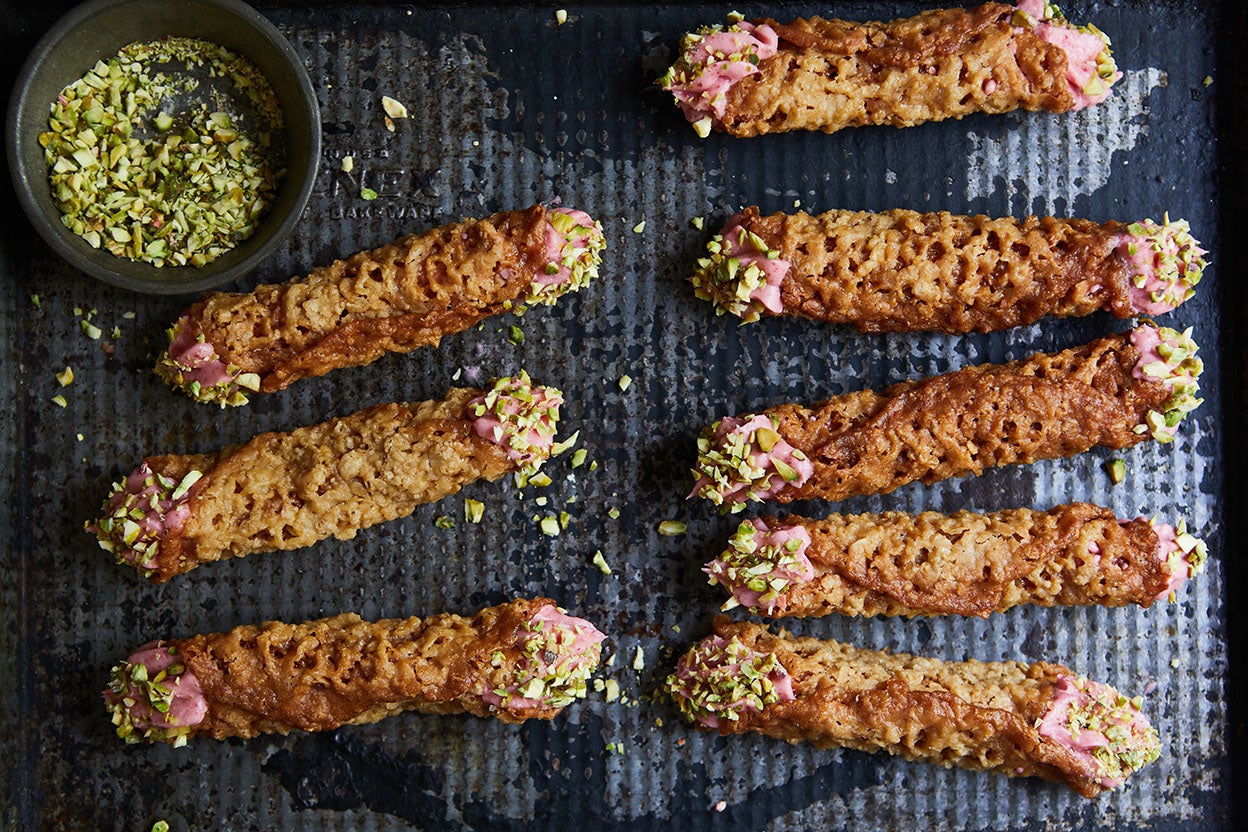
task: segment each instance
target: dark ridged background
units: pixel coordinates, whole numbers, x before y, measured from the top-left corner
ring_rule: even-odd
[[[567,24],[555,26],[555,7],[257,2],[304,58],[321,102],[325,141],[320,178],[307,212],[287,245],[240,285],[272,281],[443,222],[558,198],[601,219],[609,239],[600,281],[557,304],[447,338],[441,346],[302,383],[224,413],[173,394],[150,373],[165,330],[188,299],[143,297],[111,289],[67,268],[21,220],[7,220],[0,250],[0,372],[1,522],[0,699],[0,817],[6,829],[145,830],[162,817],[178,830],[587,829],[1232,829],[1237,716],[1227,683],[1239,629],[1227,606],[1243,511],[1242,460],[1243,119],[1232,112],[1245,18],[1239,5],[1070,2],[1065,11],[1110,33],[1125,77],[1107,103],[1078,114],[983,116],[913,128],[700,141],[652,84],[685,31],[723,18],[732,5],[570,5]],[[1144,445],[1125,453],[1127,482],[1112,486],[1099,453],[833,505],[792,505],[792,511],[1044,508],[1076,498],[1192,524],[1211,544],[1211,567],[1172,603],[1148,609],[1021,609],[986,620],[819,620],[796,623],[794,631],[948,658],[1052,660],[1146,697],[1145,711],[1163,735],[1163,756],[1120,789],[1090,802],[1061,787],[745,736],[725,739],[688,729],[655,690],[679,650],[706,633],[723,595],[698,572],[738,522],[685,501],[697,430],[716,417],[1079,344],[1129,325],[1103,314],[982,337],[874,336],[788,319],[741,327],[695,299],[686,278],[709,233],[742,204],[788,211],[910,208],[1015,215],[1049,212],[1093,218],[1186,217],[1215,260],[1194,300],[1160,322],[1194,329],[1206,364],[1204,402],[1170,446]],[[110,665],[149,638],[216,631],[265,619],[296,621],[354,610],[366,618],[461,611],[543,592],[609,633],[603,677],[619,681],[623,702],[595,693],[554,722],[515,727],[473,718],[404,716],[328,734],[127,748],[113,734],[100,699]],[[551,462],[552,486],[519,494],[509,480],[481,485],[348,541],[207,566],[157,588],[115,565],[81,529],[116,480],[147,454],[202,451],[389,401],[440,397],[446,388],[524,369],[567,393],[562,436],[577,430],[597,471]],[[67,2],[9,3],[0,23],[8,78]],[[819,12],[851,18],[889,18],[932,7],[932,2],[746,3],[739,11],[783,19]],[[412,114],[390,134],[383,125],[380,96],[400,99]],[[543,537],[534,518],[567,510],[572,520],[559,538]],[[95,310],[104,341],[82,336],[74,309]],[[482,525],[463,523],[464,496],[487,504]],[[666,518],[688,522],[688,535],[663,538],[655,529]],[[53,375],[69,364],[77,378],[62,392]],[[520,347],[506,340],[511,323],[526,333]],[[433,526],[440,514],[457,519],[449,531]],[[590,564],[601,549],[613,574]]]

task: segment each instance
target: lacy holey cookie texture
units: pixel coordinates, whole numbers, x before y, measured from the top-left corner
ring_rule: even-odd
[[[467,220],[402,238],[393,244],[339,261],[282,284],[261,286],[249,293],[211,293],[188,308],[169,331],[170,345],[156,365],[157,375],[196,400],[228,406],[247,404],[249,394],[277,392],[300,378],[319,376],[335,369],[368,364],[385,354],[438,345],[443,336],[464,330],[490,316],[536,304],[551,304],[565,293],[579,289],[597,276],[604,240],[601,226],[582,211],[537,205],[525,210],[505,212],[483,219]]]
[[[884,751],[911,759],[1014,776],[1032,776],[1063,782],[1087,798],[1121,785],[1127,777],[1160,755],[1159,737],[1141,712],[1142,699],[1130,699],[1063,666],[1045,663],[945,661],[769,632],[758,624],[732,622],[724,616],[715,620],[714,633],[686,652],[664,685],[687,718],[701,727],[727,734],[754,732],[794,742],[807,741],[821,748],[844,747],[870,752]]]
[[[489,390],[452,389],[443,400],[378,405],[338,419],[284,433],[265,433],[242,445],[207,454],[153,456],[143,461],[128,477],[114,485],[98,519],[86,525],[102,547],[155,582],[161,582],[208,562],[260,552],[301,548],[327,538],[350,539],[362,528],[409,515],[418,505],[435,502],[478,480],[494,481],[511,472],[532,473],[551,455],[563,395],[556,389],[532,384],[527,374],[497,380]]]
[[[985,514],[962,511],[949,515],[936,512],[831,515],[821,520],[796,516],[743,520],[722,553],[704,567],[712,584],[722,585],[731,596],[723,608],[745,607],[751,613],[772,616],[970,615],[985,616],[1021,605],[1062,606],[1074,605],[1145,606],[1171,598],[1206,562],[1207,547],[1180,522],[1178,527],[1143,517],[1119,521],[1109,509],[1078,502],[1044,511],[1017,509]]]
[[[782,24],[770,19],[747,21],[737,16],[726,26],[708,26],[684,37],[679,58],[660,81],[702,137],[714,130],[740,137],[795,130],[833,132],[848,127],[870,125],[909,126],[976,113],[1003,113],[1019,109],[1063,112],[1082,108],[1103,100],[1121,75],[1113,61],[1108,37],[1091,25],[1074,27],[1053,4],[1040,0],[1019,0],[1017,7],[991,2],[974,8],[930,10],[908,19],[864,23],[814,17]]]
[[[1058,353],[1037,355],[1004,365],[984,364],[920,380],[901,382],[880,393],[868,391],[845,394],[814,405],[783,404],[759,413],[723,418],[705,429],[699,439],[693,493],[727,510],[740,511],[749,501],[838,500],[865,494],[884,494],[910,482],[930,483],[984,471],[990,467],[1071,456],[1096,447],[1123,449],[1150,439],[1171,443],[1184,416],[1200,404],[1197,380],[1203,368],[1190,333],[1142,324],[1129,333],[1113,335]]]
[[[513,723],[554,717],[569,703],[585,696],[587,679],[597,667],[603,634],[587,621],[567,615],[548,599],[519,600],[482,610],[470,619],[453,614],[369,622],[353,614],[296,624],[273,622],[237,627],[229,632],[149,642],[114,667],[104,698],[119,736],[129,742],[167,742],[182,746],[191,737],[251,737],[264,733],[329,730],[343,725],[370,723],[403,711],[442,714],[466,713]]]
[[[1103,310],[1120,317],[1164,314],[1192,297],[1206,265],[1204,253],[1184,221],[1094,222],[1086,220],[1029,217],[1022,219],[892,210],[881,213],[836,210],[813,216],[803,213],[762,216],[754,206],[734,216],[708,243],[707,257],[699,260],[692,281],[698,296],[715,304],[718,314],[731,313],[748,322],[763,316],[795,316],[854,326],[864,332],[936,331],[952,333],[989,332],[1034,322],[1045,316],[1082,317]]]

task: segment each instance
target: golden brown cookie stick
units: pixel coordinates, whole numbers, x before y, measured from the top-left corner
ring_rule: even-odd
[[[362,528],[409,515],[419,505],[439,500],[478,480],[494,481],[511,472],[533,473],[551,454],[562,396],[555,388],[536,386],[525,373],[498,380],[490,390],[452,389],[444,399],[413,404],[383,404],[340,418],[292,431],[263,434],[242,445],[209,454],[150,456],[123,481],[116,483],[99,519],[87,525],[101,546],[157,583],[208,562],[260,552],[303,548],[326,538],[351,539]]]
[[[1183,417],[1199,405],[1197,380],[1203,368],[1189,333],[1142,324],[1135,329],[1055,354],[1039,354],[1006,365],[980,365],[925,379],[899,383],[880,393],[865,391],[838,396],[815,405],[783,404],[757,414],[723,418],[701,432],[692,496],[699,496],[736,513],[749,501],[842,500],[862,494],[884,494],[913,481],[930,484],[952,477],[978,474],[991,467],[1071,456],[1097,446],[1121,450],[1149,439],[1171,442]]]
[[[368,724],[403,711],[440,714],[466,713],[516,724],[532,718],[551,720],[575,699],[585,697],[586,681],[598,664],[603,636],[590,622],[567,615],[549,599],[537,597],[485,609],[468,619],[454,614],[367,622],[352,614],[297,624],[274,622],[237,627],[229,632],[149,642],[114,667],[104,697],[119,736],[129,742],[167,742],[182,746],[190,737],[249,738],[261,734],[330,730],[348,724]]]
[[[969,511],[832,515],[822,519],[765,517],[742,522],[723,553],[705,567],[711,583],[723,586],[731,596],[722,608],[745,607],[751,613],[775,617],[823,616],[832,613],[852,616],[987,615],[1021,605],[1060,606],[1151,606],[1154,601],[1169,598],[1203,565],[1207,547],[1180,522],[1178,527],[1141,517],[1120,522],[1108,508],[1076,502],[1045,511],[1019,509],[980,514]]]
[[[730,18],[730,25],[706,27],[684,37],[679,58],[659,82],[674,98],[699,135],[706,137],[713,130],[740,137],[795,130],[834,132],[847,127],[873,125],[904,127],[977,113],[1003,113],[1018,109],[1066,112],[1101,102],[1121,75],[1113,60],[1108,38],[1094,26],[1071,26],[1054,6],[1041,0],[1019,0],[1017,8],[1001,3],[987,3],[974,8],[930,10],[907,19],[863,23],[814,17],[782,24],[768,18],[751,21]]]
[[[1122,318],[1167,313],[1192,296],[1205,268],[1204,253],[1183,220],[1095,223],[1087,220],[1027,217],[1023,220],[895,210],[878,213],[836,210],[812,216],[805,213],[762,215],[750,206],[733,217],[708,243],[708,256],[699,260],[692,279],[697,296],[748,322],[763,316],[799,316],[837,324],[849,324],[864,332],[936,331],[952,333],[989,332],[1030,323],[1048,315],[1073,318],[1104,310]]]
[[[757,624],[734,623],[723,617],[715,619],[714,634],[688,650],[664,685],[688,719],[724,735],[751,732],[825,748],[844,747],[1012,776],[1033,776],[1064,783],[1088,798],[1122,785],[1128,776],[1159,757],[1159,736],[1139,710],[1142,703],[1060,665],[1045,663],[946,661],[781,634],[773,635]]]
[[[246,404],[248,392],[275,393],[298,379],[322,375],[334,369],[365,365],[388,353],[438,345],[443,336],[465,330],[485,318],[532,304],[551,304],[561,295],[581,288],[596,276],[604,243],[602,227],[582,211],[536,205],[526,210],[499,213],[487,218],[462,221],[403,238],[390,245],[315,269],[310,275],[274,285],[263,285],[248,293],[211,293],[191,305],[169,331],[170,346],[157,362],[156,374],[196,400],[232,406]]]

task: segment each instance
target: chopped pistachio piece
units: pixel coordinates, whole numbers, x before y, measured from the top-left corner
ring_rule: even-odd
[[[378,199],[378,192],[372,188],[364,187],[360,189],[360,198],[366,201],[372,201]]]
[[[690,223],[694,228],[700,231],[704,229],[704,218],[701,216],[696,216],[691,218]]]
[[[63,395],[59,394],[53,397],[52,397],[51,401],[60,407],[63,408],[67,407],[67,401]]]
[[[567,22],[568,14],[565,9],[559,9],[555,11],[555,18],[557,25],[562,25]]]
[[[524,343],[525,337],[521,328],[516,325],[510,325],[508,339],[513,345],[520,345]]]
[[[637,646],[635,650],[635,654],[632,665],[633,669],[639,671],[643,670],[645,666],[644,652],[641,646]]]
[[[71,367],[66,366],[63,371],[56,374],[56,378],[61,387],[66,387],[74,381],[74,373]]]
[[[678,536],[687,533],[687,525],[683,522],[672,520],[666,520],[659,523],[658,528],[659,534],[666,536]]]
[[[1120,484],[1125,480],[1126,472],[1126,465],[1124,460],[1120,458],[1116,458],[1107,462],[1105,466],[1107,472],[1113,484]]]
[[[553,516],[542,517],[539,523],[540,530],[545,535],[555,537],[559,536],[561,530],[557,518]]]
[[[644,219],[633,226],[632,231],[635,233],[640,234],[644,232],[646,224],[646,222]]]
[[[591,561],[604,575],[610,575],[612,571],[605,558],[601,550],[596,550]]]
[[[628,375],[622,375],[618,381],[618,385],[621,392],[626,392],[631,385],[633,379]]]
[[[571,468],[577,468],[584,464],[588,452],[583,448],[575,451],[571,459]]]
[[[354,156],[346,155],[341,160],[340,167],[343,172],[348,173],[352,172],[354,168]]]
[[[455,524],[453,519],[447,515],[441,515],[435,519],[434,524],[438,529],[449,529],[453,528]]]
[[[466,498],[464,504],[464,513],[466,521],[473,524],[479,524],[483,518],[484,508],[484,503],[470,498]]]
[[[381,101],[383,109],[386,115],[393,119],[400,119],[408,117],[408,112],[405,106],[397,100],[389,96],[382,96]]]
[[[610,519],[614,520],[619,518],[621,513],[618,508],[613,507],[607,510],[607,515]]]

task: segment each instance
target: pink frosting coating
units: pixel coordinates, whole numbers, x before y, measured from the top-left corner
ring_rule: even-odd
[[[741,670],[743,664],[767,663],[774,656],[749,649],[741,642],[714,635],[705,639],[681,658],[667,684],[674,694],[692,704],[695,721],[709,728],[719,728],[721,715],[759,711],[766,702],[747,684]],[[795,699],[792,678],[782,664],[775,660],[764,677],[770,684],[772,701],[791,701]]]
[[[158,475],[144,462],[130,473],[124,482],[115,484],[113,492],[105,505],[105,517],[87,525],[86,530],[96,535],[121,560],[143,570],[154,568],[152,557],[156,552],[152,544],[182,527],[190,515],[189,503],[198,486],[198,479],[175,497],[180,483]]]
[[[761,609],[770,614],[784,606],[783,590],[789,585],[808,582],[815,577],[815,568],[805,553],[811,542],[809,532],[802,526],[779,526],[771,530],[762,519],[756,518],[750,522],[755,530],[751,536],[754,552],[747,556],[735,548],[739,535],[734,537],[734,547],[709,563],[703,570],[712,580],[728,588],[738,603],[748,609]],[[768,585],[761,588],[749,586],[759,580],[766,581]],[[772,585],[773,581],[784,585],[778,590]],[[796,548],[788,549],[791,541],[797,541]]]
[[[566,679],[576,675],[587,675],[597,664],[599,653],[597,647],[606,637],[588,620],[568,615],[552,605],[546,603],[531,618],[529,631],[521,645],[522,650],[536,642],[533,652],[535,661],[520,671],[524,678],[509,686],[506,698],[494,690],[483,691],[482,697],[490,705],[517,709],[533,709],[551,707],[551,703],[545,699],[523,697],[517,692],[529,678]]]
[[[548,263],[558,264],[558,270],[549,274],[540,269],[532,282],[540,286],[561,285],[572,281],[572,268],[562,264],[564,247],[570,242],[578,249],[588,249],[591,239],[589,233],[578,236],[570,241],[548,220],[545,231],[545,258]],[[585,212],[575,209],[562,207],[553,209],[550,213],[560,213],[568,216],[579,226],[592,230],[596,225],[595,220]]]
[[[1109,87],[1123,76],[1118,70],[1109,78],[1105,79],[1103,92],[1091,94],[1085,91],[1088,85],[1097,75],[1099,58],[1106,48],[1106,43],[1099,35],[1077,29],[1063,22],[1054,23],[1045,19],[1045,0],[1018,0],[1017,8],[1031,16],[1036,22],[1033,31],[1044,41],[1062,49],[1067,55],[1067,79],[1076,102],[1074,109],[1081,109],[1104,100],[1107,96]]]
[[[168,349],[168,360],[183,372],[183,385],[189,385],[193,382],[198,382],[204,389],[233,382],[237,376],[229,371],[226,363],[219,358],[212,344],[199,340],[198,334],[194,333],[189,318],[183,315],[174,325],[173,336]]]
[[[473,399],[469,404],[469,415],[475,407],[486,407],[486,411],[472,420],[475,434],[500,446],[514,462],[525,464],[546,460],[553,446],[558,407],[563,404],[562,394],[553,388],[527,384],[527,388],[531,393],[531,401],[525,401],[515,395],[509,395],[505,388],[494,402],[490,403],[489,394]],[[518,417],[514,420],[504,418],[495,410],[500,403],[506,415]]]
[[[1099,749],[1139,753],[1143,764],[1150,745],[1156,746],[1156,737],[1150,724],[1134,703],[1125,702],[1119,693],[1108,686],[1086,679],[1061,675],[1056,683],[1053,701],[1037,724],[1039,734],[1073,751],[1089,776],[1097,778],[1104,788],[1114,788],[1125,782],[1123,777],[1106,774],[1106,766],[1095,752]],[[1076,727],[1072,728],[1072,717],[1092,717],[1074,720]],[[1133,769],[1139,765],[1128,765]]]
[[[1181,284],[1188,275],[1189,262],[1183,258],[1181,238],[1173,234],[1138,235],[1129,233],[1120,235],[1116,251],[1125,263],[1131,276],[1141,275],[1144,279],[1142,285],[1130,284],[1130,304],[1136,313],[1146,315],[1159,315],[1173,310],[1184,300],[1184,294],[1176,290],[1175,280]],[[1199,265],[1203,265],[1202,255],[1209,253],[1198,245],[1194,245],[1191,255]],[[1173,263],[1174,277],[1169,281],[1163,274],[1163,259]],[[1165,230],[1153,225],[1160,233]],[[1154,244],[1159,241],[1160,249]]]
[[[791,268],[791,262],[779,258],[769,259],[765,252],[760,252],[742,232],[743,214],[737,214],[732,217],[720,232],[727,257],[736,257],[740,262],[742,271],[753,263],[765,274],[765,283],[752,290],[749,297],[773,314],[779,314],[783,312],[784,307],[781,295],[781,285]]]
[[[723,117],[726,107],[726,94],[740,80],[760,70],[751,60],[731,57],[749,54],[762,61],[775,55],[779,41],[777,33],[768,24],[756,25],[742,20],[729,29],[707,34],[695,42],[681,57],[693,70],[692,77],[669,84],[667,88],[673,95],[689,121],[696,121],[706,116]]]
[[[720,450],[728,448],[738,437],[746,445],[748,462],[759,475],[747,479],[734,469],[727,484],[716,484],[705,471],[701,471],[690,496],[708,497],[708,493],[716,493],[722,498],[721,503],[744,502],[746,498],[760,501],[773,497],[787,487],[800,487],[814,474],[814,467],[808,458],[794,456],[795,448],[781,437],[768,452],[759,447],[756,433],[761,428],[772,429],[772,421],[764,414],[758,414],[744,422],[732,417],[725,417],[720,420],[711,445]],[[775,464],[777,460],[791,468],[798,476],[791,483],[778,472]]]
[[[139,731],[164,731],[198,725],[207,716],[208,702],[194,674],[181,663],[170,647],[159,641],[152,641],[137,649],[127,660],[128,665],[145,667],[149,681],[176,664],[182,667],[180,671],[165,677],[161,684],[171,689],[172,695],[168,702],[168,710],[163,713],[152,705],[149,695],[132,682],[120,695],[111,688],[104,690],[105,701],[111,707],[122,707],[130,723]]]

